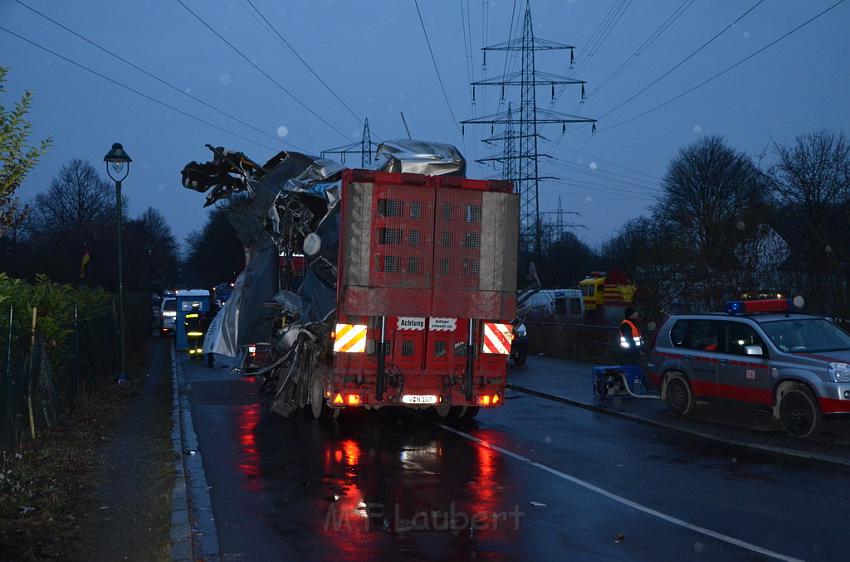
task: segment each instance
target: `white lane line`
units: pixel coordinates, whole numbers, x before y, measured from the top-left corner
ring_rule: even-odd
[[[667,522],[767,557],[788,562],[803,562],[801,559],[790,557],[727,535],[688,522],[643,505],[590,483],[528,458],[453,428],[437,422],[431,422],[441,428],[479,445],[499,452],[505,455],[535,467],[581,487],[594,492],[614,501]]]

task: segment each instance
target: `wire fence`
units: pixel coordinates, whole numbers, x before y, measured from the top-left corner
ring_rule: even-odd
[[[0,306],[0,429],[0,451],[15,451],[28,441],[35,440],[42,431],[61,422],[71,414],[84,396],[97,386],[114,380],[118,367],[118,317],[115,305],[98,310],[80,310],[75,304],[71,322],[57,326],[49,326],[50,319],[40,317],[38,309],[20,306]],[[127,343],[138,342],[144,335],[144,330],[130,328],[127,334]],[[139,314],[134,302],[124,308],[128,313],[128,322]],[[21,322],[22,315],[26,317],[26,322]]]
[[[533,354],[544,354],[548,356],[572,359],[582,361],[603,362],[617,362],[619,347],[619,326],[612,326],[536,321],[525,321],[529,340],[529,352]],[[648,344],[654,340],[654,330],[641,329],[644,341]]]

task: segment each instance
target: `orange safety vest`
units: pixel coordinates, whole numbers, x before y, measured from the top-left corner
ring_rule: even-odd
[[[620,334],[620,346],[624,349],[628,349],[632,347],[639,348],[643,347],[643,340],[639,329],[635,323],[628,319],[624,319],[619,326],[621,330],[624,325],[628,326],[631,333],[632,342],[630,343],[624,335]]]

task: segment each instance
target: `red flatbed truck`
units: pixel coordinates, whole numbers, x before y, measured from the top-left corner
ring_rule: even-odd
[[[435,407],[440,416],[473,417],[480,407],[498,407],[503,404],[516,303],[516,280],[518,233],[518,198],[510,182],[346,169],[342,177],[337,289],[337,314],[331,337],[333,345],[332,364],[321,370],[324,408],[403,406],[413,408]],[[311,392],[313,413],[319,415],[315,393]],[[317,381],[310,384],[317,390]]]

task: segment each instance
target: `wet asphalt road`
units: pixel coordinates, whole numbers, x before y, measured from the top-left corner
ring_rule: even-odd
[[[254,380],[233,378],[225,369],[207,369],[184,360],[194,424],[204,462],[223,560],[764,560],[776,559],[835,560],[848,558],[847,533],[850,523],[850,478],[842,468],[757,454],[518,393],[509,393],[504,408],[482,412],[475,421],[445,429],[427,415],[358,413],[320,424],[300,414],[287,421],[271,413]]]

